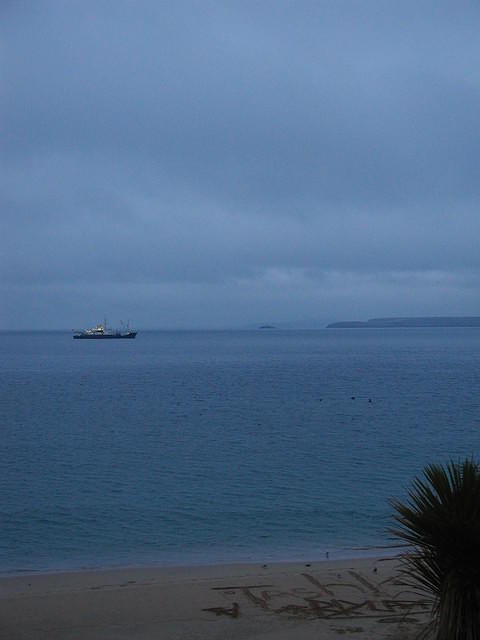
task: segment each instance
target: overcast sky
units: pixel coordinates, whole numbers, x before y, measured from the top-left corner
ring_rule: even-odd
[[[129,317],[138,328],[241,327],[267,322],[297,326],[320,326],[329,321],[392,315],[480,315],[480,4],[469,2],[274,1],[270,2],[48,1],[3,0],[0,10],[1,78],[0,328],[69,328],[94,324],[106,315],[113,325]]]

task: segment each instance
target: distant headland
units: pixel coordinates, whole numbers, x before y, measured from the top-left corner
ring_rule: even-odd
[[[470,317],[460,316],[448,316],[444,317],[408,317],[378,318],[370,319],[366,321],[347,321],[335,322],[327,325],[327,328],[387,328],[410,327],[480,327],[480,317],[474,316]]]

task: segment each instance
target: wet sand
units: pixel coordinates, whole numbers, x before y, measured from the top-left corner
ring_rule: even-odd
[[[330,562],[255,564],[168,568],[136,568],[4,577],[0,578],[0,639],[5,640],[121,640],[125,639],[146,640],[226,640],[294,639],[298,640],[329,639],[342,637],[402,640],[413,639],[428,618],[429,606],[423,597],[404,585],[398,573],[398,559],[356,559]]]

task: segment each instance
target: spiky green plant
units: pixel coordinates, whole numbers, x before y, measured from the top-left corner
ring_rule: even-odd
[[[404,571],[422,591],[430,594],[432,599],[432,621],[424,635],[432,635],[438,640],[480,640],[480,474],[478,466],[474,461],[468,459],[459,463],[451,462],[444,466],[432,464],[423,469],[423,478],[416,478],[408,492],[408,499],[406,503],[395,500],[390,501],[396,512],[394,517],[398,525],[392,532],[409,544],[412,551],[403,555]]]

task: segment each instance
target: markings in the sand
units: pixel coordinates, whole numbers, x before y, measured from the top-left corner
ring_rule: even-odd
[[[113,589],[117,588],[128,587],[134,585],[138,585],[136,580],[128,580],[128,581],[120,583],[102,584],[88,587],[92,590]],[[138,583],[138,584],[142,585],[146,585],[151,583],[146,582],[142,583]]]
[[[239,618],[239,605],[237,602],[233,602],[231,608],[219,607],[215,607],[205,608],[201,610],[203,611],[215,613],[216,616],[225,615],[234,618]]]
[[[269,584],[262,584],[258,585],[239,585],[233,586],[217,587],[213,587],[210,589],[219,591],[232,590],[248,588],[261,588],[272,587],[275,585]]]
[[[355,579],[366,587],[376,595],[380,595],[380,591],[377,586],[373,584],[365,578],[360,574],[359,573],[352,570],[349,570],[349,574],[353,576]]]
[[[273,584],[243,585],[212,587],[212,590],[219,592],[226,598],[242,596],[251,605],[268,613],[288,616],[293,618],[334,620],[373,619],[380,623],[407,623],[419,625],[425,622],[425,616],[430,610],[430,602],[419,598],[414,592],[398,589],[405,586],[394,577],[381,581],[372,581],[356,571],[349,570],[348,574],[354,581],[322,582],[308,572],[300,574],[309,586],[298,586],[288,590],[275,589]],[[235,618],[240,615],[240,604],[234,601],[231,607],[213,607],[203,610],[218,615],[225,615]]]
[[[304,577],[310,582],[322,591],[324,591],[326,595],[334,596],[333,592],[320,583],[315,577],[310,575],[310,574],[305,573],[300,574]]]
[[[364,631],[363,627],[354,627],[349,626],[341,628],[336,628],[335,631],[338,634],[357,633],[363,633]]]

